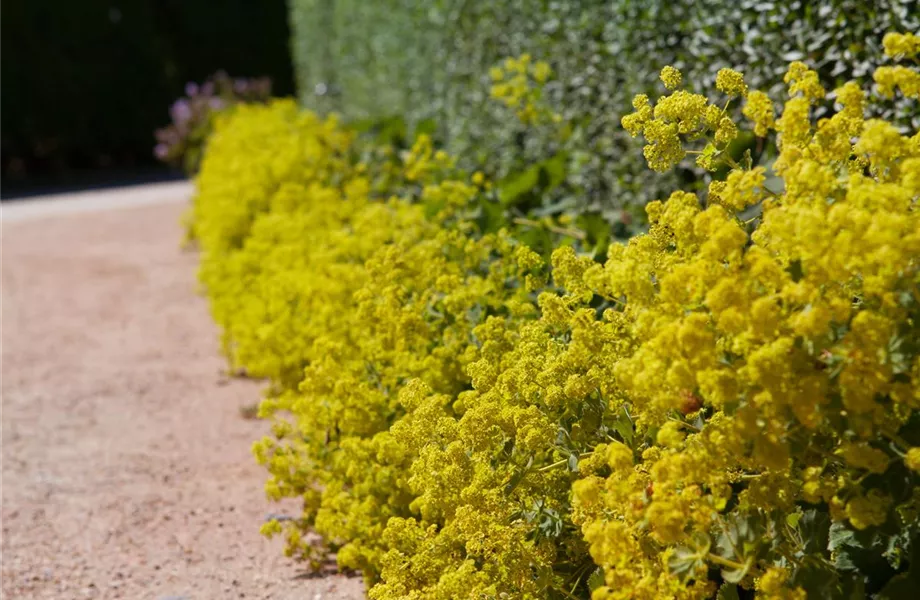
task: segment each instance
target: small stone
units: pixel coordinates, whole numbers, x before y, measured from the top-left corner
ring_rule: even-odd
[[[273,513],[267,513],[264,519],[265,522],[273,521],[283,522],[287,521],[291,521],[294,519],[289,515]]]

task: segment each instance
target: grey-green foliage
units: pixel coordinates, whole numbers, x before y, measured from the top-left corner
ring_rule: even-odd
[[[434,25],[435,12],[429,13],[426,3],[409,0],[291,0],[292,51],[296,72],[299,96],[304,105],[317,110],[341,112],[353,120],[400,114],[412,119],[419,119],[426,107],[410,105],[424,91],[429,98],[436,92],[430,86],[434,78],[431,69],[438,61],[431,53],[431,41],[445,32]]]
[[[660,91],[656,73],[668,63],[681,69],[689,86],[710,89],[716,72],[725,65],[741,70],[752,87],[770,90],[776,99],[782,99],[782,77],[790,60],[804,60],[818,69],[828,90],[849,79],[866,79],[882,59],[881,38],[886,31],[920,31],[918,0],[606,0],[291,0],[294,57],[302,103],[320,111],[336,110],[352,120],[402,115],[410,126],[436,122],[441,140],[449,150],[501,181],[549,159],[566,163],[566,181],[521,209],[539,212],[598,212],[615,224],[630,212],[641,216],[641,205],[676,188],[701,184],[700,173],[690,168],[663,176],[650,173],[641,157],[640,142],[629,138],[619,124],[635,93]],[[524,127],[500,104],[489,99],[488,67],[526,52],[553,65],[556,76],[544,92],[548,103],[572,125],[573,134],[563,143],[555,127]],[[906,127],[920,126],[920,115],[907,113],[908,105],[892,104],[890,110]]]

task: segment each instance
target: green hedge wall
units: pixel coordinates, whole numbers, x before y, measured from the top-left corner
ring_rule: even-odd
[[[292,48],[300,99],[305,106],[321,111],[337,110],[352,120],[402,115],[410,126],[437,124],[441,139],[452,153],[479,162],[495,180],[505,181],[548,159],[565,163],[566,183],[538,196],[543,212],[597,212],[613,223],[642,216],[641,205],[682,183],[686,190],[700,175],[688,170],[669,177],[650,177],[635,142],[626,136],[619,123],[634,94],[655,88],[657,71],[668,63],[683,70],[685,80],[700,88],[710,85],[718,68],[729,66],[742,70],[751,86],[775,91],[790,60],[803,59],[816,66],[829,89],[848,79],[865,79],[882,54],[879,43],[885,31],[917,31],[920,27],[918,0],[820,0],[816,1],[726,0],[430,0],[291,0]],[[563,142],[554,129],[522,126],[507,109],[489,98],[489,68],[506,57],[526,53],[550,63],[557,75],[544,92],[548,103],[572,125],[572,135]],[[902,124],[920,125],[920,116],[906,105],[888,105],[888,117],[895,115]]]

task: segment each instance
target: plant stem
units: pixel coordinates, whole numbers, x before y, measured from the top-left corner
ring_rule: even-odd
[[[669,417],[669,420],[676,423],[681,426],[689,429],[696,432],[701,432],[702,430],[694,425],[673,417]]]
[[[707,560],[717,565],[737,570],[743,570],[747,569],[747,572],[755,576],[760,572],[752,566],[748,565],[711,553],[706,556]]]
[[[903,451],[909,450],[912,446],[895,432],[885,429],[881,430],[882,435],[891,441],[897,444],[901,447]]]
[[[537,472],[543,472],[549,470],[567,463],[568,459],[564,459],[537,469]]]
[[[583,232],[578,230],[558,227],[553,225],[546,224],[524,218],[516,218],[512,220],[516,224],[534,227],[542,227],[554,232],[581,240],[586,239],[586,234]]]

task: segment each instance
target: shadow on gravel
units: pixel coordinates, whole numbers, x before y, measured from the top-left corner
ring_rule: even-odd
[[[65,174],[23,179],[4,177],[0,185],[0,201],[6,202],[31,198],[37,196],[100,190],[151,183],[179,181],[186,177],[180,170],[160,166],[131,169],[72,171]]]

